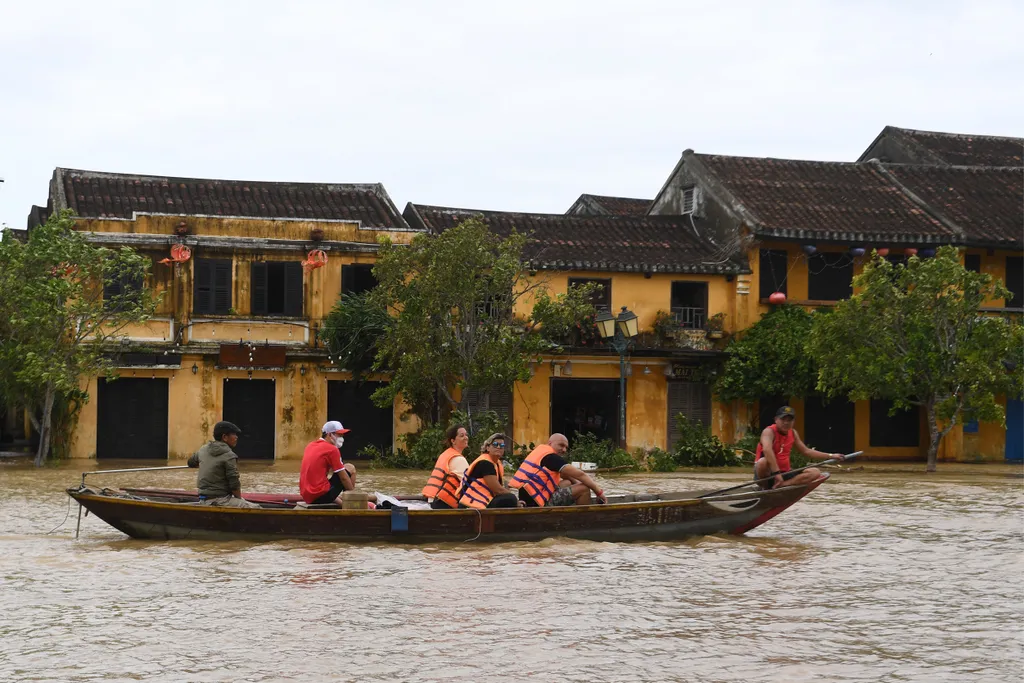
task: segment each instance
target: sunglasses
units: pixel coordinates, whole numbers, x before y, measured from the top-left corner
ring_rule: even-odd
[[[504,441],[494,441],[489,444],[489,446],[499,448],[504,448],[506,444],[505,443]]]

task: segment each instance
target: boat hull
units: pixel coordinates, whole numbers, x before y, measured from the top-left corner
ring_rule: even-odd
[[[536,541],[554,536],[597,541],[664,541],[717,533],[742,533],[759,525],[786,509],[827,479],[825,474],[817,481],[805,486],[698,498],[693,494],[663,494],[659,500],[568,507],[472,510],[381,510],[293,509],[281,506],[256,509],[215,507],[156,499],[124,494],[117,495],[85,489],[69,489],[67,493],[91,513],[132,538],[160,540],[181,539],[214,540],[269,540],[292,539],[321,541],[407,543]]]

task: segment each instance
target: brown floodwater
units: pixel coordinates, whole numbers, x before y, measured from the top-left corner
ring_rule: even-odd
[[[489,679],[555,681],[1020,681],[1024,671],[1021,467],[940,465],[940,474],[925,476],[920,467],[871,465],[838,475],[796,506],[744,537],[703,537],[681,542],[620,544],[559,540],[489,545],[447,544],[409,547],[300,542],[163,542],[131,540],[92,516],[83,519],[80,539],[74,539],[76,509],[63,492],[90,463],[78,462],[37,470],[24,463],[0,462],[0,681],[480,681]],[[669,491],[737,483],[741,473],[715,472],[606,476],[601,483],[608,492]],[[297,464],[243,465],[245,490],[295,491]],[[360,470],[360,488],[396,493],[416,491],[426,473]],[[104,484],[194,487],[194,470],[89,477]],[[140,465],[117,461],[102,468]]]

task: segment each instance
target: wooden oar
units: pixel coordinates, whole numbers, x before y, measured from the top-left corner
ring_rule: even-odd
[[[844,455],[842,459],[832,458],[825,460],[816,462],[803,467],[788,471],[787,473],[796,473],[814,467],[833,462],[844,462],[852,459],[862,454],[864,451],[858,451]],[[748,487],[754,485],[773,480],[774,476],[758,479],[739,485],[726,488],[698,496],[698,498],[705,498],[721,494],[730,491]]]

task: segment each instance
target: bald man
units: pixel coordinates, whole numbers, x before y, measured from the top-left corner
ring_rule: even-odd
[[[583,505],[591,504],[591,492],[593,492],[598,502],[603,504],[607,502],[603,492],[589,476],[578,468],[570,464],[562,457],[568,451],[568,440],[563,434],[554,433],[549,438],[547,443],[536,447],[526,458],[511,481],[511,487],[519,489],[519,498],[528,507]]]

